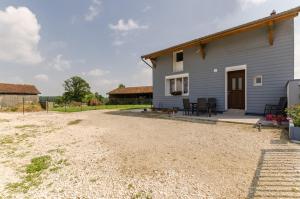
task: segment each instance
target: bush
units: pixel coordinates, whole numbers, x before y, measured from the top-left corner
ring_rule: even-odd
[[[288,108],[287,107],[287,111],[286,109],[288,115],[293,121],[293,122],[296,127],[300,127],[300,104],[297,105],[293,106],[292,106]]]
[[[91,106],[96,106],[101,105],[101,103],[98,99],[94,98],[90,100],[89,99],[88,105]]]
[[[72,101],[68,104],[71,106],[81,106],[84,104],[82,102]]]

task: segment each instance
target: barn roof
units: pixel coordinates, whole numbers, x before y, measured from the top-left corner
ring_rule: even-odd
[[[148,94],[153,92],[153,90],[152,86],[144,86],[140,87],[129,87],[121,88],[117,88],[109,92],[108,94]]]
[[[16,84],[14,84],[0,83],[0,94],[33,94],[35,95],[40,94],[40,93],[34,85]]]

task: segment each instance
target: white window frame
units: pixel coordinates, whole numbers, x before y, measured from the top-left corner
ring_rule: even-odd
[[[254,77],[253,80],[253,86],[262,86],[263,84],[263,76],[262,75],[258,75]],[[257,78],[261,78],[261,83],[258,83],[256,82]]]
[[[173,52],[173,72],[181,72],[183,71],[184,63],[183,65],[184,59],[184,53],[183,56],[183,61],[179,62],[176,61],[177,57],[177,53],[181,53],[182,52],[183,54],[183,50],[181,50],[179,51]]]
[[[172,96],[172,94],[170,92],[170,81],[168,80],[173,79],[175,79],[175,92],[177,89],[177,83],[176,79],[181,78],[182,78],[182,95],[180,96],[189,96],[189,94],[190,88],[189,90],[190,85],[190,81],[189,74],[187,73],[183,73],[185,74],[181,74],[166,76],[165,79],[165,96]],[[188,91],[187,93],[183,93],[184,89],[184,80],[183,80],[186,76],[188,79]]]

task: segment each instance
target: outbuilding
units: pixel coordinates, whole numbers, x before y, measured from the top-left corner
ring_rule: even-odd
[[[140,87],[127,87],[117,88],[113,90],[108,93],[109,97],[109,102],[112,104],[151,104],[152,102],[152,96],[153,90],[152,86],[142,86]]]
[[[27,103],[37,103],[39,102],[39,98],[38,94],[40,94],[39,90],[33,85],[17,84],[12,84],[0,83],[0,107],[13,107],[24,102]]]

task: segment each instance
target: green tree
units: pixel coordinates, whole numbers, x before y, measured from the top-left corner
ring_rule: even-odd
[[[95,92],[95,97],[100,101],[102,101],[104,97],[97,92]]]
[[[125,85],[121,83],[122,84],[119,84],[118,88],[125,88]]]
[[[83,99],[83,102],[88,103],[92,100],[96,98],[94,94],[92,93],[88,93],[90,94],[85,95]]]
[[[64,100],[69,101],[71,101],[82,102],[85,96],[91,93],[90,90],[90,86],[85,80],[78,76],[74,76],[69,79],[65,80],[63,85],[65,90],[64,94],[63,95]]]

